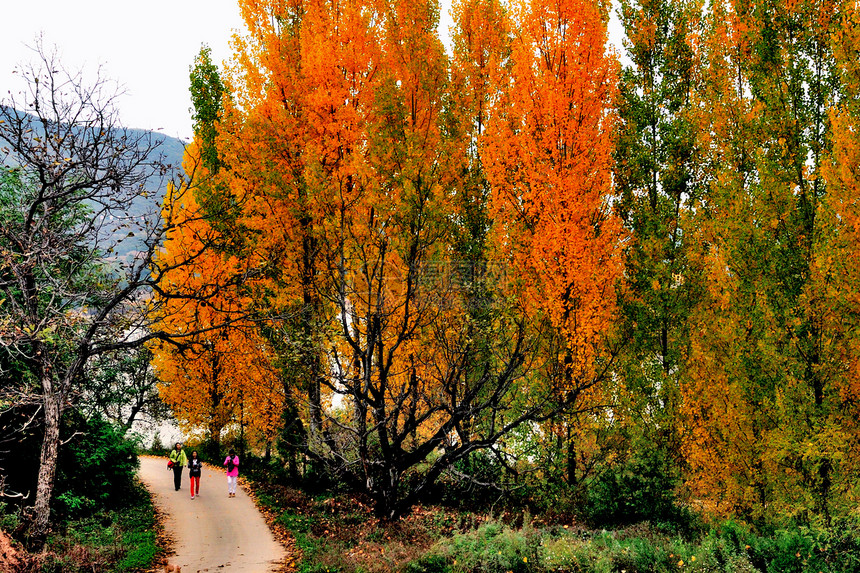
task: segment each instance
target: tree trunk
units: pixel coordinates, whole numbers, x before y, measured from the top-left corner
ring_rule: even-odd
[[[214,451],[219,454],[221,453],[221,435],[223,430],[223,426],[217,423],[211,422],[208,426],[210,441],[212,442]]]
[[[314,322],[319,315],[319,302],[315,290],[315,279],[317,242],[313,235],[313,218],[305,212],[299,220],[302,231],[302,254],[300,276],[303,302],[302,325],[305,337],[304,343],[309,346],[303,349],[305,353],[305,362],[308,388],[307,389],[309,408],[308,438],[311,448],[316,447],[321,443],[322,425],[321,382],[322,376],[322,367],[316,349]],[[307,192],[303,185],[300,191],[300,197],[303,202]]]
[[[30,540],[32,547],[37,550],[41,549],[47,537],[50,523],[50,502],[52,497],[57,467],[60,438],[60,430],[61,402],[59,398],[53,391],[52,382],[48,376],[43,376],[43,401],[45,428],[41,449],[35,501],[28,528]]]
[[[376,477],[377,481],[374,485],[376,490],[375,495],[376,500],[374,510],[377,517],[384,521],[391,521],[400,516],[402,508],[399,503],[398,489],[400,478],[399,472],[394,467],[382,468]]]
[[[578,478],[577,475],[577,454],[575,438],[570,428],[570,424],[568,424],[567,433],[567,451],[566,455],[567,477],[568,484],[573,487],[577,485]]]

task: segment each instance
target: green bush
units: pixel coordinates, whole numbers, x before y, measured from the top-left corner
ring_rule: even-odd
[[[96,502],[88,497],[81,495],[76,495],[69,491],[58,494],[54,500],[54,504],[58,517],[67,518],[91,514],[97,506]]]
[[[476,510],[487,509],[500,495],[499,485],[505,481],[503,466],[486,451],[479,450],[454,463],[453,468],[455,473],[444,474],[425,494],[422,502],[443,504],[452,507]],[[414,479],[421,479],[420,471],[414,475]]]
[[[855,514],[846,518],[835,521],[831,526],[825,529],[819,529],[813,533],[815,550],[819,553],[828,565],[830,571],[836,573],[847,573],[860,571],[860,522]]]
[[[20,506],[2,502],[0,502],[0,530],[11,532],[17,530],[21,523],[22,514],[21,513]]]
[[[138,572],[150,569],[158,553],[155,518],[150,495],[140,484],[134,484],[121,507],[62,522],[55,533],[49,537],[41,568],[43,572],[81,573],[96,571],[108,571],[118,573]]]
[[[59,519],[80,517],[101,509],[116,507],[126,499],[133,488],[138,461],[136,455],[137,445],[124,437],[122,431],[101,418],[86,418],[77,413],[71,412],[64,418],[63,433],[69,440],[60,453],[55,494],[55,508]]]
[[[407,563],[404,569],[404,573],[451,573],[451,566],[445,557],[438,555],[428,554],[414,561]]]
[[[666,453],[658,449],[650,449],[642,452],[624,463],[606,469],[588,486],[585,515],[592,524],[600,526],[613,525],[625,525],[646,521],[656,524],[663,524],[674,533],[691,525],[692,515],[679,505],[675,495],[677,478]]]
[[[130,507],[119,514],[118,525],[122,533],[122,546],[124,553],[123,557],[117,562],[114,571],[121,572],[141,571],[150,567],[155,560],[159,550],[157,542],[155,514],[153,510],[151,496],[142,486],[135,489],[135,499]]]

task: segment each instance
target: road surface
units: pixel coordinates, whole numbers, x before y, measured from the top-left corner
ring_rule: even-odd
[[[200,497],[191,500],[187,467],[183,472],[182,488],[179,492],[174,489],[172,470],[167,470],[167,458],[141,456],[139,476],[153,495],[154,501],[166,517],[164,525],[167,535],[173,539],[175,554],[167,559],[169,564],[181,566],[183,573],[211,572],[264,573],[276,570],[276,565],[286,556],[283,547],[277,542],[251,499],[239,488],[234,499],[228,497],[225,471],[204,467],[201,479]]]

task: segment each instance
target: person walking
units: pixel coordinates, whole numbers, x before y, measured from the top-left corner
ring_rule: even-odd
[[[180,442],[177,442],[174,449],[169,453],[170,466],[173,470],[174,474],[174,482],[175,490],[178,491],[181,489],[181,479],[182,471],[188,460]]]
[[[202,471],[202,463],[198,456],[197,451],[192,451],[191,457],[189,458],[188,463],[190,483],[191,497],[192,500],[200,496],[199,489],[200,491],[200,479]]]
[[[239,459],[234,450],[230,449],[223,465],[227,467],[228,497],[235,497],[238,473]]]

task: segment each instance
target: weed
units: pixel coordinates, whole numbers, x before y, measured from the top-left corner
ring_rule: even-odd
[[[145,570],[152,565],[158,551],[155,530],[155,519],[150,495],[139,483],[133,490],[134,495],[129,497],[127,506],[62,523],[58,533],[49,538],[40,569],[45,573],[111,572],[120,573]]]

